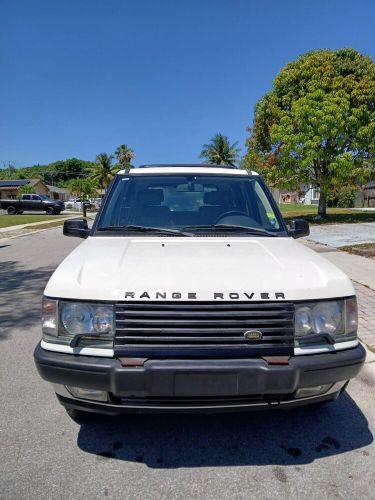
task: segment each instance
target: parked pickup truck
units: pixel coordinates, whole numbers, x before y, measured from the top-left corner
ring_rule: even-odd
[[[0,199],[0,208],[6,210],[9,215],[21,214],[25,211],[45,211],[49,215],[56,215],[65,209],[64,202],[59,200],[53,200],[43,195],[37,194],[23,194],[20,199]]]
[[[132,411],[141,412],[203,412],[285,408],[335,400],[343,393],[349,381],[358,374],[365,360],[365,351],[357,339],[357,305],[355,291],[347,276],[319,254],[295,240],[309,234],[308,222],[297,219],[286,225],[269,191],[257,172],[205,165],[159,166],[121,170],[114,178],[92,227],[83,219],[64,221],[64,235],[86,238],[60,265],[50,279],[45,289],[42,308],[42,339],[34,351],[35,362],[41,377],[52,383],[59,400],[73,418],[82,418],[85,412],[116,414]]]

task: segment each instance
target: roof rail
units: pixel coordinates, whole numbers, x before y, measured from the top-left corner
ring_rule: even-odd
[[[170,164],[147,164],[141,165],[136,168],[154,168],[175,167],[180,168],[178,167],[185,168],[219,168],[238,169],[238,167],[233,165],[220,165],[204,163],[205,164],[178,164],[172,163]]]

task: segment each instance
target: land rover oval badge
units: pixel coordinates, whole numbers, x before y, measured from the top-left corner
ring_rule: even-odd
[[[246,340],[253,341],[261,340],[263,336],[261,332],[256,330],[249,330],[251,331],[247,331],[244,333],[244,337]]]

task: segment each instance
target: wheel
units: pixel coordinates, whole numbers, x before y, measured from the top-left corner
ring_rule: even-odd
[[[12,206],[9,206],[7,209],[7,213],[10,215],[14,215],[18,212],[17,211],[16,207]]]
[[[58,215],[62,212],[59,210],[55,210],[54,213],[56,215]]]
[[[52,206],[48,206],[46,209],[46,214],[49,215],[53,215],[55,211],[53,207]]]
[[[23,210],[19,210],[17,213],[19,214],[23,214]]]

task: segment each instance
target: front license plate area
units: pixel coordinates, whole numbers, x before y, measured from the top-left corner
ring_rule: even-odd
[[[234,373],[180,373],[175,374],[174,385],[174,392],[175,396],[213,396],[234,395],[238,394],[238,374]]]

